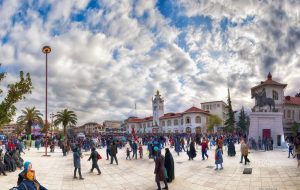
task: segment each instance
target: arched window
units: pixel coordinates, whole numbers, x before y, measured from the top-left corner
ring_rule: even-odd
[[[272,95],[273,93],[273,98],[274,100],[278,100],[278,92],[273,90]]]
[[[165,121],[162,121],[162,126],[165,126]]]
[[[173,125],[171,124],[171,120],[168,120],[167,123],[168,127],[169,126]]]
[[[191,122],[191,121],[190,117],[186,117],[185,122],[186,124],[190,124]]]
[[[196,123],[201,123],[201,117],[200,116],[196,116]]]
[[[177,126],[178,126],[178,119],[175,119],[174,121],[174,125]]]

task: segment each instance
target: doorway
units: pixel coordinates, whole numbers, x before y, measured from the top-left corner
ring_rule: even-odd
[[[264,133],[262,135],[263,139],[267,139],[271,137],[271,129],[263,129],[262,133]]]

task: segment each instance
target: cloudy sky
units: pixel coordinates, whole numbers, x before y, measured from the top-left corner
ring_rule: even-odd
[[[49,58],[48,84],[49,108],[50,113],[66,108],[74,110],[79,118],[79,124],[89,121],[101,122],[107,119],[123,119],[134,114],[134,105],[137,104],[137,115],[141,117],[151,115],[151,99],[156,90],[159,89],[165,100],[166,112],[180,112],[194,105],[200,107],[200,102],[218,100],[226,100],[228,86],[231,90],[234,109],[238,109],[243,105],[249,109],[253,104],[250,95],[250,88],[266,78],[269,71],[273,73],[273,79],[288,84],[285,94],[293,95],[300,90],[299,74],[300,70],[300,0],[252,0],[247,1],[241,0],[81,0],[0,0],[0,62],[3,70],[8,73],[6,80],[1,84],[2,88],[11,82],[16,81],[20,69],[31,74],[34,87],[33,93],[24,101],[17,104],[19,111],[27,106],[35,106],[44,113],[45,83],[45,57],[40,50],[45,45],[49,45],[53,48]]]

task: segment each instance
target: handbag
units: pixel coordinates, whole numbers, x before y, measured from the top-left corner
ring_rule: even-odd
[[[164,176],[166,180],[168,177],[168,176],[166,168],[164,168]]]
[[[101,155],[98,153],[97,152],[97,156],[98,160],[102,159]]]

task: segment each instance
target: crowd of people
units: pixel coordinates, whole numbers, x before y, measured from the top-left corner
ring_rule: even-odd
[[[146,147],[146,154],[148,159],[152,159],[155,164],[154,174],[158,189],[161,189],[160,181],[164,181],[164,189],[168,189],[168,183],[171,183],[175,178],[174,160],[171,151],[172,148],[179,157],[181,153],[185,152],[188,160],[193,161],[197,156],[198,149],[201,149],[200,159],[204,160],[209,159],[208,151],[215,147],[214,156],[215,170],[223,170],[223,157],[226,150],[228,156],[233,157],[236,155],[236,144],[240,145],[241,158],[239,163],[250,164],[249,153],[249,149],[262,150],[273,150],[273,142],[272,138],[264,139],[259,138],[257,144],[253,138],[246,139],[248,137],[239,134],[223,135],[218,134],[204,135],[187,134],[165,135],[139,135],[127,134],[121,138],[113,135],[104,135],[97,137],[77,138],[76,136],[66,139],[58,137],[48,139],[47,143],[40,137],[35,140],[34,145],[37,149],[47,144],[50,148],[50,152],[53,152],[58,145],[62,151],[62,156],[67,156],[71,151],[73,156],[74,170],[74,179],[84,180],[81,171],[82,151],[92,151],[87,161],[92,161],[90,170],[91,174],[95,168],[100,176],[101,172],[98,162],[102,157],[96,149],[105,149],[106,155],[106,160],[110,161],[110,164],[119,164],[117,156],[119,151],[123,149],[126,156],[126,160],[144,159],[144,147]],[[34,172],[32,169],[32,163],[24,162],[21,157],[21,153],[25,154],[24,149],[30,149],[32,143],[26,139],[22,139],[12,138],[2,145],[0,147],[0,174],[6,175],[7,171],[12,172],[19,168],[24,170],[19,174],[18,187],[15,189],[27,189],[24,187],[34,187],[36,189],[46,189],[36,180]],[[288,145],[288,157],[297,158],[298,162],[298,167],[300,167],[300,137],[299,133],[296,137],[287,139]],[[165,155],[161,154],[164,149]]]

